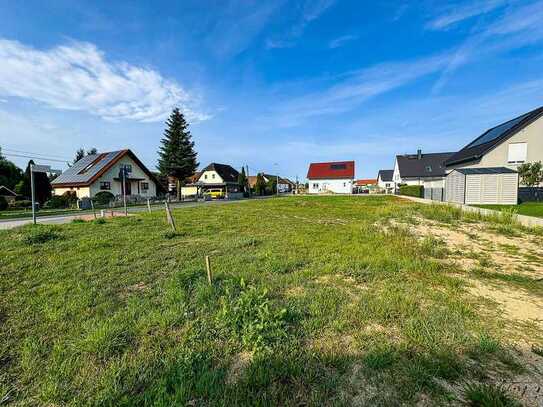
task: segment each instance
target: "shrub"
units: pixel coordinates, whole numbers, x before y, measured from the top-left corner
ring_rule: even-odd
[[[8,206],[8,203],[4,196],[0,196],[0,210],[6,210]]]
[[[25,229],[21,237],[22,242],[28,245],[42,244],[47,242],[53,240],[60,238],[60,234],[58,232],[56,228],[48,226],[38,225],[34,225]]]
[[[241,280],[239,293],[236,297],[231,290],[227,288],[227,298],[223,297],[223,306],[218,318],[231,331],[233,335],[239,338],[245,348],[257,351],[266,349],[282,338],[286,337],[286,309],[277,309],[271,302],[268,296],[268,290],[251,286],[247,286],[243,280]]]
[[[94,196],[93,201],[95,204],[102,205],[107,205],[112,201],[116,198],[115,197],[111,192],[106,191],[103,191],[99,192]]]
[[[18,200],[20,201],[16,201],[11,205],[15,208],[31,208],[32,206],[32,205],[31,201],[27,200]]]
[[[400,194],[403,195],[416,197],[423,198],[424,194],[424,187],[419,185],[403,185],[401,186],[400,187]]]
[[[50,200],[49,200],[45,203],[45,207],[53,209],[61,209],[70,207],[70,205],[78,198],[74,198],[71,194],[66,193],[62,195],[56,195],[52,196]]]

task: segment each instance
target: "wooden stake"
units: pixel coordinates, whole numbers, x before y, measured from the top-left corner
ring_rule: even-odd
[[[93,202],[92,198],[90,201],[93,212],[94,219],[98,219],[97,218],[96,212]]]
[[[147,204],[148,212],[151,213],[151,210],[150,199],[147,199]]]
[[[206,267],[207,271],[207,276],[209,285],[212,285],[212,273],[211,268],[210,257],[209,256],[205,256]]]
[[[173,218],[171,212],[169,205],[167,201],[165,201],[165,207],[167,220],[170,225],[171,225],[174,232],[176,231],[175,223]]]

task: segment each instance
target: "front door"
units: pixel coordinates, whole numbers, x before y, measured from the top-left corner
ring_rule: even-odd
[[[131,182],[127,180],[126,180],[124,184],[125,184],[126,188],[125,194],[128,196],[129,195],[131,195]],[[122,181],[121,182],[122,184]]]

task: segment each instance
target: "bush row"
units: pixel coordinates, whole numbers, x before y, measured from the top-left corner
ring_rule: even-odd
[[[400,194],[410,196],[422,198],[424,197],[424,187],[419,185],[401,185],[400,188]]]

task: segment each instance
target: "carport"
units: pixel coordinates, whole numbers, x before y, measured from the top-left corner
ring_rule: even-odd
[[[461,168],[451,171],[446,178],[446,201],[463,204],[494,204],[513,205],[517,204],[518,196],[518,173],[510,168],[502,167],[492,167],[488,168]]]

